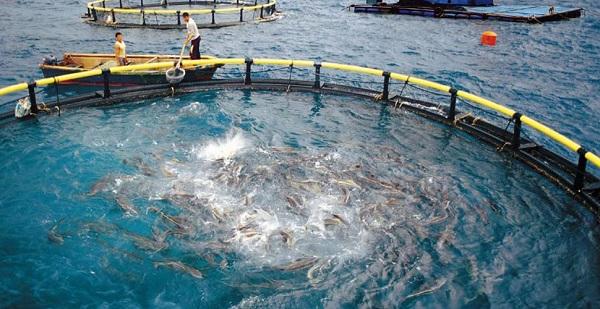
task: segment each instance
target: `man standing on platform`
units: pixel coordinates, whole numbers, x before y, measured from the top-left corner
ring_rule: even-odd
[[[193,61],[201,58],[200,55],[199,46],[201,39],[199,31],[195,22],[186,11],[182,15],[183,19],[186,24],[187,28],[187,32],[186,43],[190,41],[190,57]]]

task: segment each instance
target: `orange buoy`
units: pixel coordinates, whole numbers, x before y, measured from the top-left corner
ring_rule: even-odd
[[[490,46],[494,46],[496,45],[497,35],[495,32],[491,31],[484,31],[481,38],[481,44],[484,45]]]

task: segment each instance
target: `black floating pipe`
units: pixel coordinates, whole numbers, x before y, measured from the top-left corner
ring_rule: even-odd
[[[31,113],[36,114],[38,111],[36,96],[35,90],[36,84],[36,82],[32,80],[28,84],[28,86],[29,100],[31,104]]]
[[[180,26],[181,24],[181,13],[179,10],[176,12],[177,16],[177,25]]]
[[[146,26],[144,25],[146,25],[145,16],[145,11],[143,10],[141,10],[142,16],[142,25]]]
[[[91,11],[89,7],[87,9],[87,17],[91,17]]]
[[[449,91],[450,95],[451,93],[450,105],[447,117],[447,120],[452,122],[455,120],[456,110],[457,94],[458,90],[454,88],[451,88]]]
[[[142,7],[143,9],[144,5],[144,1],[142,0],[140,0],[140,7]]]
[[[520,146],[521,142],[521,126],[522,128],[521,118],[522,114],[518,113],[513,114],[514,124],[513,135],[512,137],[511,146],[514,150],[518,150]]]
[[[321,71],[321,66],[322,66],[320,62],[316,62],[314,63],[315,71],[315,79],[313,88],[320,89],[321,87],[320,77]]]
[[[243,22],[243,12],[244,8],[240,8],[240,20],[239,18],[240,23]]]
[[[384,78],[384,82],[382,96],[382,100],[387,101],[389,98],[389,84],[391,73],[386,71],[387,72],[383,72],[382,75]]]
[[[165,7],[169,6],[168,5],[168,0],[164,0],[164,2],[162,6]]]
[[[112,22],[115,23],[116,23],[116,18],[115,14],[114,9],[111,9],[112,18]]]
[[[211,19],[211,24],[215,24],[215,11],[214,8],[211,12],[212,20]]]
[[[108,69],[103,69],[102,72],[103,77],[104,93],[104,98],[109,98],[110,96],[110,88],[109,84],[110,82],[110,70]]]
[[[253,63],[253,59],[251,58],[246,57],[245,60],[246,65],[245,78],[245,82],[244,80],[245,85],[250,85],[251,83],[251,67]]]
[[[122,0],[119,0],[119,8],[123,8]]]
[[[92,14],[93,20],[95,23],[97,20],[97,13],[95,8],[93,6],[92,10]]]
[[[106,8],[106,4],[104,3],[107,1],[103,0],[102,3],[103,8]]]
[[[258,0],[255,0],[254,6],[255,4],[255,7],[258,3]]]
[[[260,11],[260,18],[263,19],[263,16],[264,6],[261,6]]]
[[[576,176],[574,182],[574,189],[576,192],[580,192],[584,185],[586,170],[587,160],[585,156],[587,152],[584,147],[580,147],[577,151],[579,155],[578,163],[577,167]]]

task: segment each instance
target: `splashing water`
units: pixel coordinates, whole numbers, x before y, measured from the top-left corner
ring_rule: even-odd
[[[306,257],[317,257],[321,259],[343,259],[347,256],[362,256],[365,252],[369,233],[360,224],[357,211],[344,203],[343,188],[347,195],[355,188],[345,188],[329,175],[326,166],[320,161],[322,157],[330,164],[337,164],[340,156],[323,154],[304,156],[292,149],[284,149],[293,153],[280,153],[281,149],[257,147],[240,153],[249,143],[240,132],[233,135],[230,131],[226,138],[210,141],[200,148],[192,150],[192,154],[199,154],[195,160],[170,165],[168,175],[175,177],[167,180],[162,196],[191,196],[204,202],[201,206],[189,210],[194,221],[214,231],[222,231],[213,239],[227,243],[249,263],[255,265],[272,267]],[[305,166],[299,164],[307,164],[316,169],[318,178],[304,179]],[[295,171],[289,168],[292,161],[297,165]]]
[[[282,97],[263,93],[219,92],[158,100],[140,107],[78,110],[75,117],[46,118],[25,134],[15,127],[12,133],[3,137],[4,164],[11,189],[2,200],[11,224],[2,224],[5,253],[1,269],[15,274],[46,301],[56,294],[75,303],[113,303],[199,306],[278,307],[331,307],[360,305],[370,307],[474,305],[479,306],[515,298],[511,286],[525,286],[517,297],[541,301],[546,293],[565,295],[565,287],[573,288],[594,266],[587,257],[597,246],[597,233],[584,222],[555,187],[520,165],[508,166],[504,157],[463,136],[402,112],[353,99],[290,93],[284,97],[294,103],[286,106],[267,104]],[[26,304],[27,292],[5,279],[2,292]],[[46,153],[39,148],[57,148],[46,158],[23,163],[14,161],[23,152],[26,158]],[[315,105],[328,115],[320,118],[311,112]],[[594,281],[585,281],[590,290],[583,291],[591,300]],[[40,197],[31,195],[31,185],[41,189]],[[55,134],[30,134],[46,128]],[[33,201],[21,207],[23,197]],[[248,99],[264,104],[243,104]],[[25,258],[34,266],[21,266]],[[81,283],[94,283],[91,289]],[[578,275],[567,275],[566,268]],[[133,296],[122,302],[123,295]]]
[[[196,153],[197,157],[201,159],[208,160],[228,160],[234,157],[246,148],[250,146],[248,140],[246,140],[241,132],[230,131],[225,139],[211,141],[199,149]]]

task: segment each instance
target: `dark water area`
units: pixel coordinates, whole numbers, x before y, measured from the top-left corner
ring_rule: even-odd
[[[408,113],[397,111],[358,98],[308,94],[234,91],[214,91],[111,107],[68,110],[63,115],[3,126],[0,135],[0,187],[0,305],[23,307],[226,307],[253,308],[276,307],[596,307],[600,305],[600,231],[592,214],[545,178],[466,135]],[[562,1],[561,5],[586,7],[584,18],[538,25],[354,14],[344,10],[349,1],[282,1],[279,6],[286,16],[275,22],[203,31],[202,52],[221,57],[259,57],[313,59],[375,67],[454,85],[532,116],[599,153],[600,9],[596,1]],[[0,15],[0,85],[5,85],[42,77],[37,66],[43,56],[65,52],[111,52],[115,30],[83,24],[78,17],[84,12],[84,1],[4,1]],[[178,53],[184,32],[175,30],[124,29],[129,53]],[[499,34],[499,44],[493,48],[479,46],[479,35],[490,28]],[[18,95],[0,99],[6,103]]]

